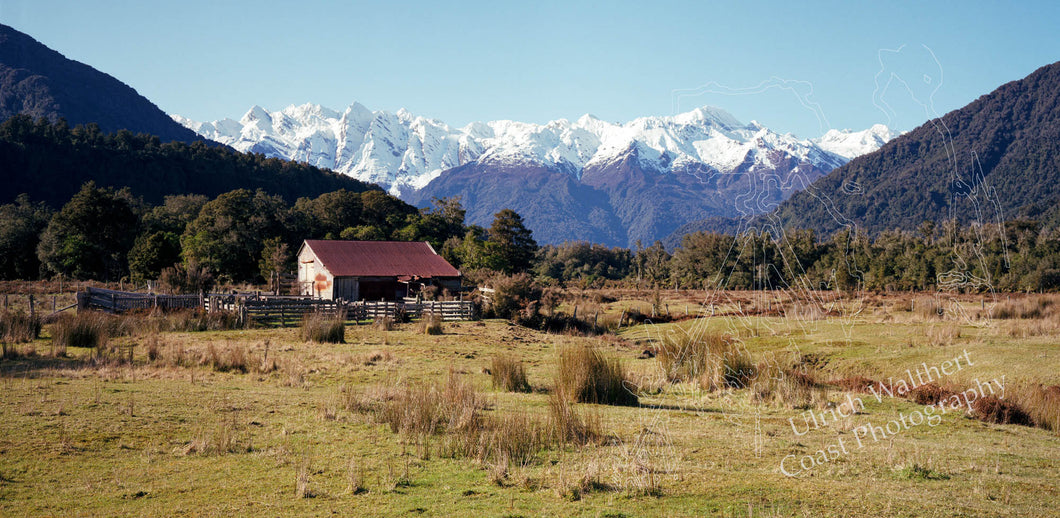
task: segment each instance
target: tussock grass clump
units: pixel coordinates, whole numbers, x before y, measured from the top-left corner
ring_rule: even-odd
[[[753,401],[794,408],[809,408],[824,402],[826,398],[826,391],[817,382],[812,373],[790,366],[782,367],[775,361],[761,362],[755,369],[754,375],[750,382],[751,396]]]
[[[1009,299],[998,303],[991,309],[990,316],[995,319],[1043,319],[1056,316],[1060,310],[1060,306],[1056,305],[1057,300],[1055,296],[1043,295],[1019,298],[1013,300]]]
[[[527,380],[524,367],[522,362],[514,357],[509,355],[500,355],[494,357],[491,363],[490,372],[494,388],[510,392],[531,392],[531,387]]]
[[[656,356],[668,380],[675,382],[685,381],[698,383],[701,388],[712,391],[724,388],[743,388],[749,386],[750,381],[755,377],[756,366],[749,354],[729,335],[706,333],[699,335],[693,335],[682,333],[674,333],[666,336],[656,347]]]
[[[247,453],[254,450],[245,439],[244,434],[238,425],[235,416],[231,415],[220,419],[211,427],[200,427],[193,438],[185,447],[183,452],[186,456],[192,454],[207,455],[221,455],[231,453]]]
[[[218,372],[234,372],[247,373],[250,369],[252,363],[244,345],[225,344],[222,348],[211,342],[203,352],[199,361],[199,366],[207,366]]]
[[[390,331],[394,330],[395,326],[395,320],[387,316],[383,316],[375,319],[372,323],[372,327],[377,330],[384,331]]]
[[[121,325],[117,317],[94,311],[85,311],[72,315],[64,315],[53,322],[51,330],[53,347],[57,349],[63,349],[71,347],[94,348],[98,351],[104,351],[110,337],[120,335]]]
[[[949,324],[931,325],[925,329],[925,334],[930,341],[931,345],[940,346],[952,345],[957,340],[961,337],[961,327],[954,323]]]
[[[912,300],[912,309],[913,313],[926,320],[935,320],[944,318],[946,313],[945,307],[938,298],[926,296],[917,297]]]
[[[158,321],[159,330],[175,332],[196,332],[232,330],[239,328],[239,314],[234,311],[220,310],[208,312],[200,308],[167,312],[152,318]]]
[[[1030,426],[1034,424],[1030,416],[1019,406],[1009,401],[991,396],[977,398],[972,404],[975,416],[982,421],[998,424],[1017,424]]]
[[[1041,385],[1029,386],[1016,391],[1015,399],[1037,427],[1060,433],[1060,385],[1045,386]]]
[[[913,463],[902,468],[895,473],[896,478],[904,480],[946,480],[951,477],[946,474],[915,463]]]
[[[345,343],[345,315],[332,315],[316,312],[305,314],[301,324],[301,336],[303,340],[321,343]]]
[[[509,463],[523,467],[531,465],[539,452],[549,447],[554,443],[553,430],[547,421],[522,414],[512,414],[508,413],[491,419],[489,424],[483,428],[479,434],[479,461],[506,468]]]
[[[639,401],[636,395],[626,385],[626,375],[621,362],[616,358],[608,358],[596,348],[589,346],[565,347],[560,353],[555,384],[555,390],[576,402],[632,406],[637,406]]]
[[[427,313],[421,320],[419,324],[419,333],[427,335],[443,335],[443,321],[440,315],[432,313]]]
[[[412,437],[423,437],[447,431],[472,430],[480,425],[478,412],[483,408],[484,404],[469,381],[463,379],[451,371],[445,384],[435,383],[408,384],[398,388],[389,400],[385,400],[375,416],[378,420],[389,425],[392,432]]]
[[[571,398],[563,392],[561,387],[551,393],[549,399],[549,415],[551,431],[558,441],[565,443],[571,443],[583,445],[600,440],[603,436],[600,431],[599,416],[595,414],[585,417],[578,413],[571,403]]]
[[[5,310],[0,315],[0,341],[7,343],[24,343],[32,341],[39,337],[42,326],[42,319],[36,315],[31,316],[23,311],[9,311]]]

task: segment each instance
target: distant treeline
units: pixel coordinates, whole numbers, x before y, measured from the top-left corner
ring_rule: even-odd
[[[635,251],[580,243],[542,247],[533,270],[539,279],[590,286],[610,282],[674,288],[891,290],[1032,291],[1060,289],[1060,230],[1044,230],[1037,221],[1023,219],[996,225],[962,227],[951,221],[938,226],[926,221],[916,232],[886,231],[873,238],[863,232],[841,231],[823,240],[808,230],[788,230],[780,236],[754,230],[732,235],[704,232],[689,233],[672,255],[659,243]]]

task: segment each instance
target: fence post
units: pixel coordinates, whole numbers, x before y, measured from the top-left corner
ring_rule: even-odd
[[[31,321],[33,319],[35,314],[34,301],[34,296],[33,294],[29,294],[29,313]]]

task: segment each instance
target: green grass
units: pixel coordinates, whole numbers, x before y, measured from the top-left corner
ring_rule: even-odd
[[[815,516],[1050,515],[1060,502],[1060,437],[1053,431],[1026,426],[990,424],[949,412],[937,426],[916,426],[881,441],[869,441],[797,478],[785,477],[778,469],[785,457],[811,455],[843,438],[849,444],[859,424],[881,425],[923,408],[909,400],[865,398],[864,412],[797,437],[789,421],[806,410],[755,402],[750,389],[701,390],[694,383],[668,380],[656,358],[638,358],[654,335],[697,327],[734,336],[754,359],[812,354],[823,359],[816,376],[824,379],[859,373],[875,378],[901,375],[907,368],[944,361],[967,349],[976,364],[952,377],[955,384],[1004,375],[1010,380],[1060,385],[1060,350],[1055,332],[1015,339],[997,322],[960,326],[960,337],[947,344],[932,344],[928,323],[909,313],[879,314],[869,312],[856,319],[717,318],[624,328],[618,338],[591,338],[539,333],[497,321],[447,323],[443,335],[424,335],[416,324],[398,324],[388,333],[369,326],[347,326],[342,345],[303,342],[298,329],[262,329],[162,334],[160,360],[149,362],[146,337],[116,336],[111,346],[133,346],[134,364],[90,362],[91,350],[70,347],[67,358],[25,354],[0,363],[0,515],[318,515],[333,512],[358,515],[587,516],[811,515]],[[580,417],[593,423],[604,437],[586,444],[556,444],[529,454],[517,447],[509,450],[530,460],[509,462],[501,475],[496,460],[438,455],[444,435],[430,435],[427,448],[344,401],[370,396],[373,390],[404,383],[445,383],[450,372],[457,373],[485,399],[481,417],[517,429],[550,418],[550,390],[560,350],[589,345],[620,361],[640,389],[640,407],[573,404]],[[500,355],[522,364],[527,379],[544,386],[532,393],[495,391],[488,369]],[[220,371],[198,361],[211,347],[245,351],[247,370]],[[180,366],[162,360],[177,344],[191,360]],[[47,351],[52,329],[46,325],[41,339],[18,347]],[[276,369],[257,369],[266,353]],[[634,305],[639,301],[622,300],[602,309]],[[297,495],[301,477],[311,498]],[[825,397],[839,403],[845,394],[833,391]]]

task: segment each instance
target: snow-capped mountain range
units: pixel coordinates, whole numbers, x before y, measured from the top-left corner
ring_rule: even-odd
[[[173,119],[201,135],[243,151],[308,163],[381,185],[393,194],[406,196],[422,189],[447,170],[473,162],[484,164],[531,164],[566,172],[578,179],[586,167],[611,162],[634,148],[644,167],[660,172],[709,171],[724,174],[739,171],[772,169],[780,156],[827,172],[859,155],[876,150],[894,135],[882,124],[860,132],[831,130],[819,139],[808,140],[770,130],[753,121],[745,125],[720,108],[704,107],[673,116],[644,117],[622,124],[610,123],[586,114],[573,122],[562,118],[542,125],[504,120],[473,123],[456,129],[440,121],[415,115],[403,109],[396,112],[373,111],[356,102],[341,112],[310,103],[272,112],[255,105],[239,120],[225,119],[212,122],[196,122],[174,114]]]

